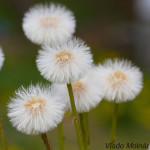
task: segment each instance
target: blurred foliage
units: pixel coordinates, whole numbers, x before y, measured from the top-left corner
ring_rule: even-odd
[[[117,134],[117,142],[125,143],[128,142],[150,143],[150,80],[149,68],[143,65],[145,58],[137,59],[136,55],[137,51],[134,47],[133,39],[131,37],[130,22],[134,21],[132,4],[131,0],[120,1],[120,0],[113,1],[105,0],[81,0],[72,1],[64,0],[56,0],[53,2],[59,2],[65,5],[73,11],[77,19],[77,29],[76,36],[78,36],[85,40],[91,46],[94,59],[96,64],[101,63],[105,58],[123,57],[131,59],[135,64],[139,65],[144,73],[144,87],[141,93],[134,101],[123,103],[119,105],[119,110]],[[31,43],[25,36],[23,33],[21,25],[24,12],[28,10],[33,5],[40,2],[48,2],[50,1],[32,0],[26,0],[22,1],[18,0],[0,0],[0,45],[2,45],[5,55],[6,60],[0,74],[0,116],[3,120],[5,133],[10,150],[31,150],[35,149],[37,150],[44,149],[44,146],[39,136],[29,136],[21,134],[14,129],[9,122],[7,116],[7,105],[9,101],[9,97],[13,96],[14,91],[22,85],[28,86],[31,83],[43,82],[49,84],[46,80],[42,78],[36,67],[35,58],[36,60],[37,51],[40,47]],[[109,142],[112,112],[113,112],[113,104],[103,100],[98,106],[90,112],[90,126],[91,144],[92,150],[101,150],[106,149],[105,146],[106,142]],[[77,145],[74,130],[74,128],[70,114],[66,114],[64,121],[65,142],[67,149],[77,150]],[[54,150],[58,149],[57,132],[57,128],[48,134]],[[1,141],[0,146],[1,148]]]

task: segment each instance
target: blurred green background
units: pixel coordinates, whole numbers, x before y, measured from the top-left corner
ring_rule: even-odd
[[[150,0],[112,0],[65,0],[55,0],[52,2],[58,2],[65,5],[74,12],[74,14],[77,20],[77,26],[75,35],[85,40],[92,49],[92,52],[94,56],[95,63],[100,63],[107,58],[121,57],[130,59],[135,64],[140,67],[144,74],[144,88],[134,101],[120,104],[119,111],[117,133],[117,138],[116,142],[125,143],[129,142],[140,143],[150,143],[150,10]],[[28,85],[32,82],[33,83],[42,82],[47,83],[47,81],[41,76],[36,67],[35,61],[38,50],[40,47],[30,42],[25,36],[22,30],[22,19],[25,12],[36,3],[43,3],[51,1],[39,0],[0,0],[0,44],[3,48],[3,51],[6,59],[3,67],[0,73],[0,116],[3,120],[3,125],[7,142],[9,146],[9,150],[34,150],[32,149],[41,150],[45,148],[39,136],[28,136],[20,133],[13,128],[7,118],[7,105],[9,101],[9,97],[13,96],[14,91],[22,85]],[[98,106],[90,112],[90,126],[91,146],[91,150],[106,150],[106,142],[109,142],[110,136],[111,121],[113,109],[113,104],[103,100]],[[66,115],[64,119],[65,145],[67,150],[77,150],[77,146],[74,129],[70,115]],[[58,150],[57,129],[56,129],[48,133],[49,138],[52,144],[54,150]],[[1,140],[0,142],[0,150],[1,148]]]

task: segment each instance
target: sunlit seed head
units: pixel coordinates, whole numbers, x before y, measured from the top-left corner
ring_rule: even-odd
[[[131,62],[127,60],[117,58],[112,60],[111,59],[107,59],[104,63],[103,65],[99,65],[97,75],[99,83],[103,90],[104,95],[104,99],[109,100],[107,101],[112,101],[116,103],[126,102],[127,101],[134,100],[135,98],[140,92],[142,88],[143,81],[142,80],[142,73],[138,67],[134,66]]]
[[[41,17],[40,21],[43,26],[48,28],[55,27],[58,25],[58,18],[57,18],[53,16],[48,16],[50,17]]]
[[[102,99],[104,94],[102,89],[100,85],[99,87],[99,83],[97,79],[97,75],[94,69],[96,68],[91,68],[90,70],[84,77],[77,81],[75,81],[71,83],[73,92],[74,100],[77,112],[79,113],[88,112],[93,108],[97,106]],[[54,92],[61,97],[62,97],[63,102],[66,103],[66,111],[71,110],[72,110],[71,107],[70,99],[68,91],[66,84],[59,84],[53,83],[52,85]]]
[[[71,52],[67,52],[64,48],[63,50],[55,55],[55,57],[57,61],[57,63],[62,64],[66,64],[70,62],[73,57],[72,53]]]
[[[30,111],[35,113],[43,110],[46,104],[46,101],[41,98],[32,97],[32,98],[28,100],[28,102],[24,105],[27,111]]]
[[[61,83],[72,83],[72,82],[80,80],[88,71],[91,67],[93,60],[92,61],[92,56],[90,50],[90,49],[82,40],[74,38],[69,39],[71,40],[60,42],[58,42],[54,44],[48,45],[48,44],[42,47],[42,48],[39,52],[39,54],[36,61],[37,63],[37,67],[41,74],[42,75],[48,80],[52,82]]]
[[[34,85],[36,86],[31,85],[27,88],[22,87],[15,92],[15,97],[10,99],[12,100],[11,101],[8,106],[8,116],[13,126],[19,131],[26,134],[35,135],[48,132],[50,130],[51,130],[56,127],[61,122],[63,118],[65,105],[62,101],[61,97],[58,96],[53,93],[50,86],[44,86],[41,84]]]
[[[73,92],[76,94],[78,94],[84,91],[85,89],[84,85],[82,81],[76,81],[72,83]]]
[[[113,87],[116,87],[120,85],[124,84],[127,79],[127,78],[126,74],[118,70],[114,72],[109,75],[108,79],[110,83]]]
[[[43,45],[48,44],[52,44],[69,40],[72,36],[72,35],[75,31],[76,22],[74,17],[73,13],[64,6],[57,4],[51,3],[53,4],[39,4],[29,9],[30,10],[26,12],[23,19],[23,24],[22,24],[24,32],[28,39],[37,44]]]
[[[0,49],[0,70],[3,65],[5,59],[4,56],[3,52],[1,46]]]

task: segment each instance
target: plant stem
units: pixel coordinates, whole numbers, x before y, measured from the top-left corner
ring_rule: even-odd
[[[75,126],[77,138],[79,149],[80,150],[84,150],[83,142],[82,139],[80,130],[79,125],[79,123],[76,110],[74,99],[72,88],[71,84],[67,84],[67,86],[70,98],[71,107],[72,107],[73,121]]]
[[[63,123],[61,122],[58,126],[58,136],[59,146],[59,150],[64,150],[64,142],[63,129]]]
[[[85,128],[84,117],[83,113],[79,113],[80,125],[82,135],[82,139],[84,144],[84,148],[86,148],[86,133]]]
[[[89,150],[89,132],[88,117],[88,113],[84,112],[86,113],[80,113],[79,116],[80,120],[80,124],[82,135],[83,143],[84,141],[84,146],[85,150]]]
[[[0,132],[2,143],[3,146],[2,146],[4,150],[8,150],[8,149],[5,137],[4,133],[4,129],[3,128],[1,118],[0,121]]]
[[[89,150],[90,142],[90,138],[89,129],[89,125],[88,112],[86,112],[84,113],[85,123],[85,127],[86,133],[85,131],[86,135],[86,150]]]
[[[118,110],[118,104],[114,102],[114,111],[112,121],[111,136],[110,141],[113,145],[115,143],[116,133],[117,120]],[[112,148],[111,148],[112,150],[114,149]]]
[[[43,133],[42,135],[41,133],[41,137],[46,147],[46,150],[52,150],[50,143],[46,134],[47,133]]]

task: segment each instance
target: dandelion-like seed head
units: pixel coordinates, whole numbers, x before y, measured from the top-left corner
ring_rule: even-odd
[[[67,51],[64,49],[63,50],[56,54],[55,57],[58,64],[63,65],[69,63],[73,58],[73,54],[72,53]]]
[[[39,54],[36,61],[37,62],[37,66],[41,74],[42,75],[48,80],[52,82],[61,83],[70,83],[76,81],[77,81],[81,78],[88,72],[92,65],[93,60],[90,52],[90,48],[81,40],[74,38],[73,38],[68,41],[63,42],[52,45],[46,45],[42,47],[43,49],[39,51]]]
[[[108,81],[110,82],[111,86],[116,87],[121,85],[125,83],[127,79],[127,75],[121,71],[117,70],[112,73],[111,72],[109,76],[108,77]]]
[[[90,69],[89,73],[83,77],[83,78],[78,81],[75,81],[71,83],[72,88],[74,97],[75,104],[77,112],[81,113],[84,112],[88,112],[93,108],[97,106],[99,104],[103,97],[103,95],[101,87],[99,86],[99,82],[97,82],[96,78],[96,74],[94,73],[93,75],[93,69]],[[69,110],[71,110],[70,100],[68,90],[66,84],[55,84],[57,83],[53,84],[53,88],[56,93],[60,96],[66,105],[66,111]]]
[[[59,19],[58,18],[53,16],[48,16],[50,17],[41,17],[40,21],[43,26],[47,28],[57,27],[59,23]]]
[[[85,88],[84,83],[81,81],[76,81],[72,83],[73,93],[74,93],[78,95],[83,92],[84,92]]]
[[[50,86],[44,86],[37,84],[39,85],[34,86],[32,85],[27,88],[27,89],[23,87],[16,92],[15,98],[11,98],[11,101],[8,106],[8,116],[13,126],[19,131],[26,134],[34,134],[32,135],[44,133],[54,128],[62,121],[64,113],[65,104],[63,103],[61,98],[53,94]]]
[[[44,109],[46,105],[46,101],[44,99],[40,98],[33,97],[31,98],[27,101],[28,102],[24,104],[25,107],[27,111],[30,111],[32,113],[37,113],[43,111],[44,111]]]
[[[4,55],[1,47],[0,48],[0,70],[2,68],[4,61],[5,57],[4,59]]]
[[[149,143],[148,148],[147,150],[150,150],[150,145]]]
[[[99,65],[97,75],[97,79],[99,82],[101,87],[102,87],[104,95],[104,98],[109,101],[114,101],[117,103],[125,102],[131,100],[133,100],[140,92],[142,88],[142,73],[139,69],[139,68],[133,65],[130,61],[126,60],[124,60],[116,59],[112,60],[109,59],[105,61],[103,65]]]
[[[72,36],[75,31],[76,22],[74,16],[72,12],[65,7],[61,5],[51,3],[53,4],[48,4],[42,5],[44,4],[35,5],[34,7],[30,8],[28,12],[26,12],[24,17],[23,20],[23,24],[22,24],[24,32],[28,39],[32,41],[34,43],[42,45],[47,44],[52,44],[69,40]]]

